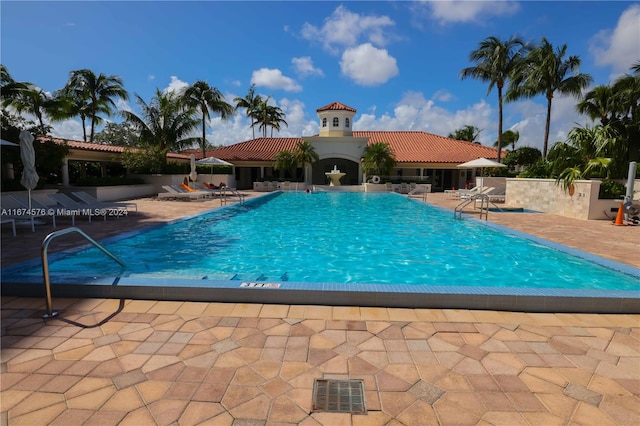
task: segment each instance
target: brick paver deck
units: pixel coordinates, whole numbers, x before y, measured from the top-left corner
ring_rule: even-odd
[[[566,424],[640,425],[640,315],[546,314],[489,311],[208,303],[89,299],[54,299],[61,316],[44,322],[44,300],[3,297],[1,306],[2,332],[0,399],[1,425],[295,425],[428,425],[468,424],[541,425]],[[614,227],[605,222],[567,220],[551,215],[491,214],[489,219],[530,233],[548,233],[550,239],[638,266],[637,254],[615,254],[627,246],[638,249],[638,227]],[[96,239],[210,208],[220,202],[161,202],[149,199],[139,201],[139,216],[77,224]],[[359,379],[364,380],[367,415],[312,412],[312,387],[315,378]],[[2,265],[38,256],[41,239],[52,229],[42,224],[34,234],[22,228],[15,240],[9,228],[2,228]],[[447,198],[434,193],[430,200],[447,206]],[[64,240],[58,248],[78,243]]]

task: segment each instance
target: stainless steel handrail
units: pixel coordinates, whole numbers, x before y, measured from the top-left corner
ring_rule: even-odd
[[[46,296],[46,306],[47,312],[42,318],[50,318],[56,316],[59,312],[53,311],[52,302],[48,258],[48,247],[52,240],[60,236],[72,233],[78,233],[88,241],[123,267],[126,267],[125,263],[84,232],[80,229],[76,227],[72,227],[53,232],[46,236],[42,244],[41,251],[42,265]]]
[[[454,212],[454,219],[457,218],[462,219],[463,208],[473,202],[474,204],[474,208],[477,208],[476,204],[477,200],[481,200],[480,209],[480,214],[479,218],[482,220],[483,211],[485,216],[485,220],[488,220],[489,202],[489,196],[485,194],[474,194],[465,200],[455,207]]]

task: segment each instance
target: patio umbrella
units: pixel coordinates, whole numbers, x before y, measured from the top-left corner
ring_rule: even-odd
[[[504,164],[482,157],[481,158],[475,159],[459,165],[456,167],[461,168],[472,169],[479,168],[481,169],[480,176],[483,176],[483,169],[486,167],[507,167]],[[484,180],[482,180],[480,191],[482,193]]]
[[[213,174],[213,166],[216,165],[233,166],[233,164],[220,159],[215,157],[207,157],[196,161],[196,164],[205,165],[211,165],[211,174]]]
[[[196,165],[195,156],[194,154],[190,154],[190,163],[191,169],[189,177],[190,177],[191,181],[195,182],[197,179]]]
[[[31,190],[35,188],[39,180],[39,177],[35,168],[35,151],[33,145],[34,137],[27,131],[24,130],[20,132],[20,153],[23,165],[23,171],[20,183],[28,190],[29,198],[29,210],[31,210]]]

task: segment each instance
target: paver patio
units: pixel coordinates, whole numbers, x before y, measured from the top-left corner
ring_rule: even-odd
[[[640,425],[640,315],[552,314],[465,310],[314,306],[89,299],[55,299],[54,303],[61,316],[44,322],[44,299],[2,297],[2,333],[0,399],[1,425],[143,425],[152,424],[173,425],[314,425],[561,424]],[[490,219],[527,232],[549,233],[555,240],[638,266],[640,261],[627,250],[625,256],[614,253],[627,246],[638,248],[638,227],[614,227],[609,224],[569,220],[551,215],[520,216],[490,214]],[[77,224],[96,239],[210,208],[220,203],[159,202],[139,199],[140,216]],[[312,387],[315,378],[360,379],[364,381],[367,415],[312,412]],[[46,224],[33,233],[22,228],[15,240],[9,228],[2,228],[2,265],[38,256],[41,239],[52,229]],[[64,240],[58,248],[78,243]],[[581,239],[590,238],[588,247]],[[449,203],[443,195],[440,204]]]

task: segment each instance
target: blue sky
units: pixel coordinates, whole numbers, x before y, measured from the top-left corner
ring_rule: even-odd
[[[131,96],[129,102],[119,102],[119,107],[137,112],[134,92],[149,102],[156,89],[174,90],[202,79],[221,90],[228,102],[245,95],[253,82],[258,92],[283,109],[289,126],[282,129],[278,136],[312,135],[318,132],[316,109],[337,100],[357,109],[354,130],[420,130],[445,135],[467,124],[482,128],[481,143],[491,145],[497,136],[497,91],[487,94],[487,85],[476,80],[460,80],[460,70],[472,64],[467,57],[487,35],[507,39],[514,34],[536,42],[543,36],[556,46],[567,44],[569,55],[578,55],[582,60],[581,72],[592,74],[595,85],[608,84],[640,60],[640,2],[593,1],[499,1],[489,2],[467,1],[380,1],[310,2],[306,1],[92,2],[0,2],[1,19],[1,60],[15,80],[32,82],[49,93],[63,87],[73,69],[88,68],[97,73],[120,76]],[[504,129],[513,128],[521,132],[519,146],[542,147],[546,109],[545,99],[539,98],[506,104]],[[213,118],[207,131],[209,143],[226,145],[250,139],[253,135],[242,112],[226,122]],[[558,95],[554,98],[550,143],[563,139],[572,127],[587,120],[575,112],[575,100]],[[82,140],[82,131],[79,119],[53,124],[55,136]]]

